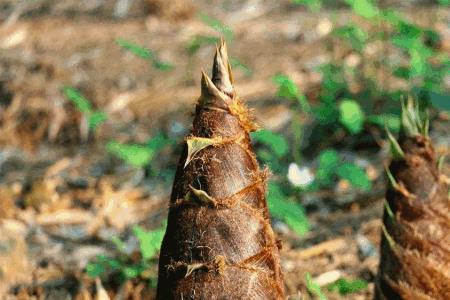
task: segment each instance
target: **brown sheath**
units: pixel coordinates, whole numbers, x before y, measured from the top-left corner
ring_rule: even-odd
[[[157,294],[157,299],[164,300],[179,299],[284,299],[284,290],[277,243],[271,227],[265,195],[266,180],[268,176],[267,170],[260,170],[250,143],[249,132],[256,130],[249,111],[238,98],[233,87],[233,81],[225,44],[221,41],[214,59],[212,81],[204,72],[201,84],[201,94],[196,109],[192,132],[188,137],[177,170],[171,197],[167,229],[161,248]]]

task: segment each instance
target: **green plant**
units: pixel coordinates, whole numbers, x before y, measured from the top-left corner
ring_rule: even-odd
[[[265,162],[275,169],[279,170],[279,164],[276,164],[289,152],[289,146],[288,142],[284,136],[269,130],[260,130],[255,132],[251,133],[252,140],[257,143],[262,144],[266,149],[259,148],[257,152],[258,156]]]
[[[345,2],[350,5],[351,8],[356,14],[368,19],[372,19],[380,15],[380,11],[376,5],[374,5],[373,1],[369,0],[346,0]]]
[[[233,39],[234,33],[232,29],[228,26],[222,22],[210,16],[201,13],[198,17],[201,21],[209,26],[222,34],[225,38],[227,42],[231,42]]]
[[[267,198],[270,214],[277,219],[284,221],[293,231],[302,236],[308,232],[310,228],[304,208],[298,203],[293,200],[293,192],[288,190],[288,196],[282,191],[282,187],[284,178],[282,177],[270,182],[268,186],[268,194]],[[283,162],[289,150],[289,144],[285,137],[277,133],[267,130],[259,130],[251,134],[252,140],[261,146],[256,149],[258,158],[269,165],[271,169],[278,174],[282,174],[287,172],[286,166]]]
[[[337,28],[332,31],[332,35],[336,37],[341,38],[346,42],[348,42],[352,49],[359,53],[362,53],[364,49],[369,38],[369,34],[361,27],[354,23],[351,22],[348,24]]]
[[[340,158],[338,153],[333,149],[328,149],[322,151],[319,155],[318,159],[319,163],[316,173],[316,184],[322,187],[328,187],[332,185],[334,181],[334,178],[336,174],[336,170],[337,170],[340,164]]]
[[[365,280],[361,279],[348,280],[344,278],[340,278],[335,282],[327,286],[328,291],[337,291],[340,295],[344,296],[348,294],[354,293],[365,289],[368,287],[368,283]]]
[[[343,99],[339,105],[339,109],[340,121],[343,126],[352,134],[357,134],[361,132],[363,128],[363,126],[365,119],[365,115],[360,106],[359,103],[354,100],[350,99]]]
[[[293,200],[293,194],[287,195],[282,191],[283,178],[279,178],[270,182],[268,186],[268,194],[267,198],[269,211],[272,216],[283,221],[295,232],[300,235],[306,234],[310,228],[305,211],[301,205]],[[258,158],[269,165],[271,169],[278,174],[286,173],[287,169],[282,160],[285,158],[289,150],[289,144],[285,137],[277,133],[267,130],[261,130],[251,133],[252,140],[259,146],[256,151]]]
[[[106,146],[107,151],[121,159],[132,166],[138,168],[144,168],[148,166],[153,159],[157,153],[166,147],[174,143],[174,141],[166,136],[162,133],[158,133],[152,138],[148,140],[146,144],[129,144],[121,143],[117,141],[110,141]]]
[[[224,36],[227,41],[231,42],[233,38],[234,34],[232,29],[220,21],[207,15],[203,14],[199,14],[199,19],[204,23],[216,31],[221,35],[219,36]],[[188,42],[186,49],[190,55],[195,54],[199,49],[205,45],[215,45],[220,42],[220,38],[216,36],[194,35]]]
[[[249,77],[251,76],[253,72],[248,66],[243,63],[238,59],[233,57],[230,58],[230,63],[231,67],[235,68],[239,68],[243,72],[245,76]]]
[[[163,61],[157,58],[157,55],[151,50],[124,39],[117,39],[116,42],[119,46],[125,50],[129,51],[135,55],[146,60],[150,61],[155,68],[161,71],[168,71],[174,69],[174,65],[168,62]]]
[[[154,258],[159,251],[161,245],[165,230],[165,226],[155,230],[147,231],[142,228],[138,226],[133,227],[133,232],[139,241],[140,249],[141,254],[144,259],[149,259]]]
[[[215,36],[211,36],[197,35],[190,40],[189,41],[186,47],[187,52],[191,55],[195,54],[202,46],[207,45],[213,45],[217,44],[220,40],[221,39]]]
[[[310,112],[310,106],[305,96],[298,88],[294,82],[286,75],[282,74],[278,74],[273,77],[273,81],[277,86],[278,90],[277,91],[277,96],[285,98],[293,101],[297,101],[301,109],[305,112]]]
[[[323,300],[328,300],[328,299],[321,289],[321,288],[317,283],[312,280],[312,277],[310,273],[306,273],[305,275],[306,287],[309,293],[310,293],[318,298],[318,299]]]
[[[72,102],[79,112],[83,113],[86,117],[88,121],[88,125],[90,130],[95,131],[97,127],[107,119],[106,115],[103,111],[99,110],[95,110],[92,106],[91,102],[80,93],[79,91],[72,87],[64,87],[63,92],[67,98]]]
[[[307,7],[310,10],[314,12],[315,12],[319,11],[322,6],[322,0],[292,0],[293,3],[299,5],[303,5]]]
[[[367,116],[365,120],[369,123],[374,124],[381,128],[386,127],[391,131],[394,132],[398,132],[400,129],[400,118],[398,115],[392,114],[380,114],[376,115]]]
[[[116,247],[117,255],[113,256],[100,255],[86,265],[86,273],[93,278],[107,276],[114,274],[118,275],[120,280],[123,281],[130,279],[139,278],[143,280],[150,281],[151,286],[155,286],[156,281],[155,274],[150,271],[157,261],[157,257],[165,230],[165,226],[158,229],[147,231],[138,226],[133,226],[133,232],[139,242],[139,259],[132,258],[134,257],[126,252],[126,244],[117,237],[113,237],[111,241]]]
[[[368,178],[364,170],[360,167],[355,164],[351,163],[343,163],[337,170],[337,175],[343,179],[347,180],[356,188],[360,189],[364,191],[368,191],[372,188],[371,182]]]
[[[333,184],[336,177],[347,180],[354,187],[363,191],[369,191],[372,186],[371,182],[366,173],[361,167],[353,163],[347,162],[342,162],[342,161],[338,153],[332,149],[325,149],[319,155],[319,165],[316,172],[315,183],[310,189],[316,189],[320,187],[329,187]]]
[[[360,134],[364,123],[385,127],[384,120],[392,131],[398,131],[399,125],[399,111],[394,104],[385,103],[399,101],[401,95],[405,93],[413,93],[420,98],[421,102],[439,109],[449,110],[448,93],[444,89],[443,82],[450,65],[448,54],[440,52],[438,45],[441,39],[438,33],[431,29],[419,26],[408,20],[403,15],[388,8],[384,9],[378,7],[375,1],[365,0],[360,1],[348,0],[346,2],[354,14],[364,18],[361,22],[354,21],[334,29],[331,33],[331,37],[338,40],[339,44],[349,48],[361,62],[347,65],[343,59],[334,59],[322,65],[318,69],[322,74],[322,82],[319,93],[319,104],[312,106],[311,110],[315,118],[320,125],[333,130],[337,129],[339,123],[347,129],[349,134]],[[377,42],[383,43],[385,49],[391,49],[402,59],[390,59],[395,56],[382,55],[370,60],[365,59],[367,48]],[[406,89],[394,89],[389,87],[389,79],[375,76],[378,70],[382,70],[387,76],[393,76],[407,80],[409,84]],[[297,93],[295,86],[288,86],[284,85],[284,89],[280,92],[295,100]],[[357,121],[349,125],[350,119],[346,113],[353,110]],[[353,90],[356,82],[360,90]],[[310,1],[297,1],[298,3],[305,4]],[[360,23],[366,24],[363,28]],[[351,105],[348,100],[352,101]]]
[[[147,166],[155,154],[154,151],[143,145],[135,144],[125,144],[115,141],[110,141],[106,147],[107,151],[115,155],[134,167],[141,168]]]
[[[299,204],[293,201],[283,193],[281,187],[278,183],[274,182],[270,182],[268,185],[268,204],[269,210],[272,216],[276,218],[284,221],[294,232],[301,236],[305,235],[310,229],[310,225],[307,218],[304,208]]]
[[[311,113],[311,108],[305,96],[298,88],[294,82],[287,76],[283,74],[279,74],[272,77],[273,81],[277,86],[277,95],[292,101],[299,105],[294,105],[294,111],[298,113],[293,119],[291,123],[291,128],[293,139],[292,151],[292,155],[296,163],[301,164],[301,157],[299,149],[300,149],[303,131],[302,121],[298,117],[300,112]]]

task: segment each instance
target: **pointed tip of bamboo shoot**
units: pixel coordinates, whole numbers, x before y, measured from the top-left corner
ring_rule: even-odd
[[[209,96],[214,94],[219,91],[217,89],[217,88],[207,74],[203,71],[202,70],[201,88],[201,92],[202,96]]]
[[[212,72],[212,80],[219,90],[229,95],[230,95],[234,92],[232,75],[231,68],[229,61],[227,47],[225,42],[222,38],[220,42],[216,48],[216,52],[215,54]]]
[[[419,107],[419,102],[411,97],[406,98],[406,104],[404,99],[401,100],[402,111],[401,118],[401,134],[407,137],[411,137],[419,135],[428,136],[429,126],[429,121],[428,116],[425,112],[423,116]]]
[[[202,71],[201,90],[201,95],[203,99],[210,99],[208,100],[216,99],[221,100],[226,102],[229,97],[221,91],[219,89],[213,82],[206,73]],[[208,101],[205,103],[209,103],[212,101]]]

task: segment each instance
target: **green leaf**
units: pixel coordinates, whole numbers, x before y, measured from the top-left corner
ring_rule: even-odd
[[[142,228],[138,226],[134,226],[133,231],[134,235],[138,238],[140,245],[141,254],[144,259],[149,259],[154,257],[159,251],[165,232],[165,226],[155,230],[146,231]]]
[[[343,26],[334,30],[333,35],[337,37],[341,37],[347,40],[351,45],[353,49],[359,52],[362,52],[368,39],[368,33],[365,31],[360,27],[354,24],[350,24],[350,25]]]
[[[278,89],[277,91],[277,95],[284,98],[298,101],[302,110],[306,112],[310,112],[311,110],[310,106],[305,96],[298,88],[294,82],[286,75],[282,74],[278,74],[272,78],[273,82],[277,85]]]
[[[349,4],[354,12],[359,15],[365,18],[370,19],[375,17],[379,15],[380,13],[379,9],[369,0],[346,0],[347,4]]]
[[[82,95],[79,91],[71,87],[64,87],[63,92],[68,99],[74,104],[78,111],[79,111],[87,116],[89,129],[94,130],[102,123],[108,118],[105,113],[101,111],[93,111],[92,105],[89,100]]]
[[[122,272],[124,275],[126,279],[133,279],[139,277],[143,272],[147,270],[149,266],[143,263],[139,263],[134,265],[129,266],[125,266],[122,270]]]
[[[126,266],[122,271],[126,278],[128,279],[132,279],[136,278],[141,274],[142,270],[134,266],[128,267],[130,266]]]
[[[158,60],[155,59],[153,62],[153,66],[157,69],[161,71],[169,71],[175,68],[176,67],[172,64],[171,63]]]
[[[296,85],[287,75],[280,74],[273,77],[273,81],[278,87],[277,96],[289,99],[294,100],[298,98],[300,93]]]
[[[232,41],[234,33],[233,32],[231,28],[224,24],[220,21],[214,18],[204,14],[199,14],[199,18],[201,21],[217,31],[224,35],[225,39],[228,41]]]
[[[105,269],[103,264],[101,264],[94,262],[89,262],[86,266],[86,272],[89,277],[94,278],[98,277],[105,273]]]
[[[438,0],[439,4],[443,6],[449,6],[450,4],[450,0]]]
[[[86,267],[86,271],[88,275],[89,276],[93,278],[98,277],[104,274],[110,270],[118,270],[122,268],[122,265],[120,261],[114,258],[103,255],[98,255],[94,261],[93,262],[89,262]]]
[[[218,37],[214,36],[210,36],[196,35],[189,41],[186,47],[186,49],[190,55],[192,55],[196,53],[202,46],[207,45],[213,45],[217,44],[220,40]]]
[[[407,37],[412,39],[416,39],[420,38],[421,34],[423,33],[423,29],[420,27],[406,20],[402,19],[401,19],[397,25],[395,29],[399,32],[400,36]]]
[[[65,95],[75,106],[81,113],[90,113],[92,110],[92,106],[89,100],[84,97],[79,91],[74,88],[70,87],[63,87],[63,92]]]
[[[410,69],[406,67],[400,66],[393,70],[393,75],[400,78],[407,80],[410,78]]]
[[[256,151],[258,159],[266,164],[268,164],[270,168],[270,169],[274,169],[273,163],[276,163],[278,159],[277,158],[272,152],[266,149],[257,149]]]
[[[126,243],[119,238],[120,237],[114,236],[111,239],[111,241],[120,252],[125,252],[126,248]]]
[[[344,69],[342,66],[330,63],[326,63],[328,64],[321,65],[319,69],[323,77],[322,81],[322,85],[320,93],[320,99],[325,107],[321,110],[327,110],[327,112],[331,112],[331,115],[328,115],[327,118],[333,117],[337,109],[336,100],[342,94],[348,94],[348,86],[346,80],[346,74],[344,74]]]
[[[315,119],[322,125],[328,125],[333,124],[337,121],[339,114],[339,113],[335,104],[333,103],[324,103],[320,105],[313,108],[313,111]]]
[[[400,128],[400,122],[401,124],[400,118],[398,115],[392,114],[382,114],[378,115],[371,115],[366,118],[367,122],[374,124],[380,127],[381,128],[385,128],[385,125],[390,131],[395,132],[399,132]]]
[[[393,9],[384,9],[382,12],[382,16],[384,20],[396,27],[398,26],[401,21],[403,21],[403,17],[399,14],[399,12]]]
[[[310,273],[306,273],[305,276],[307,290],[312,294],[318,297],[318,299],[323,300],[327,300],[327,298],[325,294],[322,291],[320,287],[317,283],[312,280],[312,277]]]
[[[368,287],[368,283],[364,280],[360,279],[350,280],[348,280],[344,278],[340,278],[335,282],[329,285],[328,288],[329,291],[338,291],[340,295],[345,295],[357,292],[365,289]]]
[[[107,117],[105,113],[101,111],[96,111],[89,115],[88,119],[89,129],[94,130],[102,123],[107,119]]]
[[[134,43],[123,39],[117,39],[116,42],[122,48],[131,52],[137,56],[146,59],[152,60],[155,56],[154,52],[149,49],[145,48]]]
[[[174,144],[176,142],[172,139],[167,137],[164,133],[160,132],[156,134],[153,137],[147,141],[147,147],[156,153],[157,152],[161,150],[166,146]]]
[[[137,56],[141,58],[146,59],[152,62],[153,67],[161,71],[168,71],[173,69],[174,65],[170,64],[169,62],[165,62],[158,59],[153,51],[144,47],[138,45],[132,42],[122,39],[117,39],[116,42],[119,46],[126,50],[131,52]]]
[[[252,71],[248,66],[244,64],[239,60],[235,58],[231,57],[233,58],[230,58],[230,63],[233,68],[238,68],[242,70],[245,76],[250,76],[252,75]]]
[[[267,146],[279,159],[287,154],[289,149],[289,145],[285,137],[269,130],[260,130],[255,132],[251,133],[251,136],[253,140]]]
[[[442,39],[439,33],[432,29],[427,28],[423,30],[424,40],[425,41],[428,43],[431,48],[438,48],[440,43],[442,40]]]
[[[115,155],[129,164],[135,167],[140,168],[145,167],[151,160],[153,158],[154,152],[153,150],[147,147],[137,144],[123,144],[116,141],[110,141],[106,147],[107,151]]]
[[[421,45],[415,45],[415,46],[409,49],[410,61],[410,73],[411,77],[422,76],[426,74],[429,69],[428,63],[428,59],[432,56],[433,53],[432,50],[425,46]]]
[[[301,205],[290,200],[285,196],[278,184],[271,182],[268,186],[269,193],[268,196],[268,204],[269,210],[272,216],[279,219],[283,220],[288,226],[301,236],[308,232],[310,230],[310,226],[305,213],[304,209]]]
[[[372,185],[370,180],[367,176],[366,172],[360,167],[352,163],[343,163],[337,170],[337,175],[341,178],[348,180],[351,184],[351,185],[364,191],[367,191],[371,189]]]
[[[103,264],[108,268],[109,268],[113,270],[119,270],[121,267],[122,269],[122,264],[118,259],[111,257],[110,257],[103,255],[98,255],[97,258],[98,262]]]
[[[401,36],[396,35],[394,36],[393,36],[391,40],[393,45],[399,48],[407,50],[411,49],[415,46],[417,42],[417,38],[413,37],[404,36],[400,35]]]
[[[293,0],[293,3],[299,5],[303,5],[307,7],[310,10],[314,12],[317,12],[321,9],[322,5],[322,1],[320,0]]]
[[[339,156],[337,152],[335,150],[331,149],[327,149],[327,150],[322,151],[319,156],[319,168],[329,169],[333,169],[337,168],[339,161]]]
[[[335,150],[331,149],[323,150],[319,155],[319,166],[316,173],[316,179],[319,184],[325,186],[330,186],[333,182],[333,177],[339,164],[340,159],[338,154]]]
[[[345,99],[340,102],[339,106],[340,114],[340,122],[347,128],[349,132],[353,134],[357,134],[362,131],[365,118],[364,112],[362,110],[358,102],[350,99]]]

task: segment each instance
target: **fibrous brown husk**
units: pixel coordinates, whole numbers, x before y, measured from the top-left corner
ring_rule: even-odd
[[[424,131],[422,134],[412,134],[406,127],[402,132],[398,143],[403,153],[390,163],[391,185],[387,191],[386,198],[387,202],[383,222],[384,223],[379,272],[376,288],[375,299],[450,299],[450,205],[448,180],[440,172],[435,152],[431,141]],[[412,109],[411,101],[405,110]]]
[[[256,129],[246,108],[237,97],[232,84],[233,80],[225,46],[223,41],[217,50],[214,61],[212,81],[205,73],[202,79],[202,93],[197,105],[192,133],[187,138],[185,147],[179,163],[171,197],[167,229],[161,249],[157,295],[157,299],[282,299],[284,295],[277,243],[271,228],[265,195],[265,184],[268,171],[260,171],[250,143],[249,132]]]

